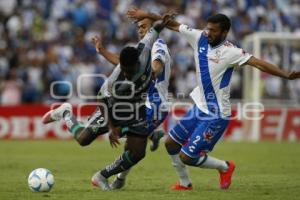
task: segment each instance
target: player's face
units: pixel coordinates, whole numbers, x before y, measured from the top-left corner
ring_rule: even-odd
[[[206,27],[208,35],[208,41],[211,46],[215,46],[219,44],[226,39],[226,38],[228,31],[223,31],[219,23],[211,23],[209,22]]]
[[[152,21],[149,19],[146,18],[138,22],[138,35],[141,40],[146,34],[147,32],[151,27],[152,25]]]

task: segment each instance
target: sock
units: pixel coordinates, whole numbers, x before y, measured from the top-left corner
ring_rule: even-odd
[[[111,176],[127,170],[136,164],[136,162],[133,162],[131,158],[130,157],[129,151],[126,151],[110,165],[105,168],[106,169],[101,170],[101,174],[106,178],[108,178]]]
[[[191,180],[189,178],[187,169],[184,163],[182,163],[181,159],[179,157],[179,152],[178,154],[172,155],[170,155],[171,159],[172,159],[172,163],[179,177],[180,181],[180,185],[184,186],[188,187],[187,186],[191,184]]]
[[[84,127],[80,124],[79,123],[75,117],[75,116],[72,115],[69,111],[65,111],[63,114],[63,118],[70,133],[75,137],[77,133],[79,133]]]
[[[130,169],[127,170],[122,172],[117,175],[117,176],[119,179],[123,179],[124,180],[129,173]]]
[[[205,155],[207,156],[201,156],[198,161],[196,165],[202,168],[216,169],[220,171],[224,172],[228,170],[228,165],[226,161],[222,160],[220,160],[216,158],[209,156]]]

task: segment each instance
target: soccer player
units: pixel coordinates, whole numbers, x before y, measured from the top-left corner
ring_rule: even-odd
[[[100,187],[104,190],[109,190],[110,188],[108,181],[108,178],[121,172],[125,172],[144,158],[148,134],[149,136],[149,129],[145,106],[145,100],[144,96],[147,92],[151,84],[152,79],[151,56],[151,49],[158,36],[158,34],[168,22],[172,16],[167,14],[163,18],[163,20],[153,26],[147,33],[142,40],[138,43],[136,47],[125,47],[120,54],[120,64],[115,68],[113,72],[105,82],[101,89],[101,94],[105,103],[108,107],[108,125],[111,131],[110,134],[110,141],[112,145],[117,145],[120,134],[128,136],[127,137],[125,148],[125,152],[110,165],[94,174],[92,181],[93,185]],[[128,110],[133,107],[133,111],[128,113]],[[126,108],[126,112],[121,112],[125,110]],[[116,109],[117,107],[122,110]]]
[[[230,79],[233,72],[234,68],[238,66],[249,65],[267,73],[284,78],[292,80],[300,77],[300,72],[287,72],[272,64],[257,58],[237,47],[225,39],[230,29],[231,25],[230,19],[225,15],[221,14],[217,14],[207,18],[207,25],[205,30],[194,29],[173,20],[168,23],[167,28],[180,33],[181,36],[186,39],[194,50],[194,56],[195,60],[198,86],[192,91],[190,95],[195,104],[177,124],[170,132],[165,142],[166,149],[171,157],[174,166],[180,178],[180,182],[173,186],[173,190],[192,190],[191,180],[189,179],[185,165],[197,167],[214,169],[218,170],[220,177],[220,189],[228,189],[230,185],[235,166],[233,161],[220,160],[206,154],[213,150],[214,146],[218,141],[226,129],[231,113],[231,107],[229,99],[230,95]],[[129,17],[139,20],[146,18],[157,20],[161,18],[160,16],[134,8],[127,13]]]
[[[101,102],[104,102],[106,107],[100,105],[97,111],[92,116],[89,121],[89,125],[83,128],[73,115],[70,105],[67,103],[62,104],[60,107],[45,114],[43,121],[45,123],[64,119],[69,130],[73,133],[76,140],[78,141],[82,133],[88,132],[92,135],[104,132],[103,129],[109,129],[110,133],[109,138],[112,146],[119,144],[118,137],[126,135],[127,137],[125,147],[125,152],[113,163],[95,174],[92,178],[93,185],[100,187],[104,190],[109,190],[108,178],[121,172],[125,172],[144,158],[148,135],[150,135],[148,119],[146,114],[145,101],[145,93],[147,97],[148,90],[153,80],[152,75],[151,60],[151,50],[154,43],[158,37],[158,35],[170,19],[171,15],[165,15],[162,21],[154,23],[154,25],[137,45],[136,47],[127,47],[123,48],[120,54],[120,62],[113,72],[105,82],[101,88]],[[103,116],[106,108],[108,109],[108,125],[104,124],[105,120]]]
[[[155,83],[151,85],[147,99],[146,105],[147,107],[147,115],[149,119],[150,127],[150,131],[155,130],[164,120],[168,114],[168,110],[167,108],[169,104],[168,99],[168,92],[170,73],[171,60],[168,48],[164,40],[160,38],[158,38],[153,45],[151,52],[152,68],[153,74],[155,78]],[[101,38],[96,36],[96,37],[91,38],[96,48],[97,52],[114,65],[119,65],[119,58],[118,54],[111,53],[104,47],[102,43]],[[150,19],[145,18],[137,23],[138,29],[138,35],[141,40],[151,27],[154,22]],[[163,133],[162,131],[156,131],[160,134],[151,134],[150,138],[153,142],[150,148],[152,152],[157,149],[159,140]]]
[[[151,52],[151,61],[152,70],[155,80],[151,85],[149,89],[146,103],[147,109],[146,113],[148,121],[149,128],[148,129],[149,133],[153,132],[152,133],[149,138],[152,140],[152,144],[150,147],[150,151],[155,151],[158,147],[160,138],[165,134],[162,130],[154,131],[164,120],[167,117],[169,104],[168,99],[168,88],[169,84],[170,72],[171,60],[168,48],[165,42],[159,37],[154,43]],[[92,40],[96,48],[97,52],[105,58],[114,65],[118,65],[120,61],[118,55],[110,52],[104,47],[102,43],[101,38],[97,37],[93,37]],[[142,20],[137,22],[139,39],[143,39],[146,34],[150,29],[154,21],[146,18]],[[124,171],[126,172],[119,173],[116,178],[110,186],[111,189],[120,189],[124,186],[126,177],[129,171]]]
[[[171,61],[168,49],[166,43],[159,37],[155,42],[151,51],[152,69],[155,79],[149,88],[146,105],[147,106],[146,113],[147,111],[148,129],[149,133],[152,133],[149,138],[153,141],[150,147],[150,151],[155,151],[158,147],[160,138],[165,134],[160,130],[154,131],[164,120],[168,114],[168,89],[170,73],[170,67]],[[103,119],[100,113],[98,109],[95,114],[88,120],[93,122],[94,125],[92,129],[89,122],[85,129],[82,125],[75,131],[71,129],[71,133],[74,132],[74,137],[80,145],[84,146],[89,144],[98,136],[108,131],[107,127],[102,127],[101,131],[96,125],[95,127],[97,121],[102,118],[101,123]],[[115,65],[118,65],[120,61],[119,55],[110,52],[105,49],[100,38],[95,36],[92,40],[98,53],[104,57],[110,62]],[[64,111],[70,112],[71,108],[71,104],[65,103],[60,107],[51,111],[45,115],[44,120],[45,123],[49,123],[53,120],[60,120]],[[138,34],[140,39],[142,39],[150,29],[153,23],[153,21],[149,19],[143,19],[137,23],[138,27]],[[123,187],[125,183],[125,179],[128,171],[119,174],[110,186],[113,189],[119,189]],[[70,118],[69,113],[66,118],[66,122],[68,122]],[[58,113],[58,118],[54,115]],[[72,116],[74,122],[75,117]]]

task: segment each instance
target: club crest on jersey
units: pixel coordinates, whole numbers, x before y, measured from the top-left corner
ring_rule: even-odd
[[[212,140],[214,135],[213,134],[211,130],[209,130],[205,133],[204,134],[204,140],[207,142],[211,142],[211,140]]]
[[[144,81],[146,80],[146,75],[142,75],[144,76],[141,76],[141,80]]]

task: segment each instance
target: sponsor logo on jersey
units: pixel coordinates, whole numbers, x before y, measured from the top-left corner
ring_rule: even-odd
[[[201,53],[206,50],[205,47],[199,47],[199,52]]]

